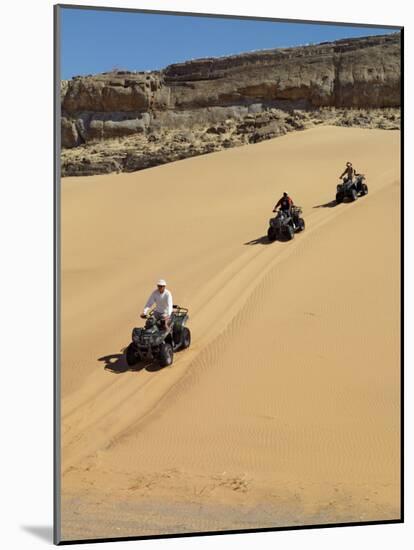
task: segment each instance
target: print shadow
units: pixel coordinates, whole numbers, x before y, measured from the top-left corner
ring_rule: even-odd
[[[53,526],[42,526],[24,525],[20,528],[38,538],[51,544],[53,543]]]

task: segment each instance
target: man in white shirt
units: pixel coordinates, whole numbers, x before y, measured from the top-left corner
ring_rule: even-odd
[[[173,311],[173,300],[171,292],[166,289],[166,280],[160,279],[157,283],[157,289],[152,292],[146,303],[141,317],[145,318],[152,307],[155,305],[154,312],[154,316],[157,320],[162,322],[162,326],[165,327]]]

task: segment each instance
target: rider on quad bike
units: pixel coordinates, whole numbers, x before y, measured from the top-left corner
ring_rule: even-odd
[[[290,217],[292,214],[292,208],[294,205],[293,201],[286,191],[284,192],[282,196],[278,201],[275,206],[272,212],[276,212],[278,207],[280,207],[280,210],[289,215]],[[292,215],[292,220],[293,228],[296,229],[295,224],[295,220],[293,216]]]
[[[272,212],[277,212],[277,216],[269,220],[268,237],[270,241],[277,239],[282,237],[286,239],[291,240],[296,232],[304,231],[305,225],[304,219],[301,217],[302,211],[301,207],[295,206],[292,199],[291,199],[286,191],[276,204]],[[276,210],[280,205],[280,210]]]
[[[173,309],[173,300],[171,292],[166,289],[166,282],[163,278],[157,281],[157,288],[152,292],[147,301],[140,318],[146,319],[149,311],[155,304],[153,314],[160,328],[165,330],[170,319]]]
[[[337,185],[336,198],[336,203],[342,203],[346,199],[354,202],[358,196],[365,196],[368,192],[368,187],[366,181],[365,174],[357,173],[350,162],[347,161],[345,171],[341,174],[342,182]]]
[[[352,163],[348,161],[346,164],[345,170],[343,172],[339,177],[339,179],[341,179],[345,176],[347,181],[353,181],[353,179],[356,174],[356,172],[352,165]]]
[[[276,204],[272,212],[276,212],[277,208],[280,206],[281,210],[290,214],[291,208],[293,205],[293,201],[289,196],[287,192],[284,192],[283,195]]]
[[[189,317],[187,308],[173,304],[171,292],[166,289],[166,282],[162,279],[157,282],[157,289],[152,292],[141,315],[146,321],[144,327],[133,327],[131,341],[125,350],[126,361],[129,366],[135,365],[141,361],[148,360],[156,360],[161,367],[172,365],[174,352],[190,347],[191,341],[191,332],[185,325]]]
[[[141,315],[142,318],[146,319],[144,327],[136,327],[132,328],[131,342],[125,350],[125,358],[128,365],[133,366],[141,361],[156,360],[161,367],[172,365],[174,353],[190,346],[191,342],[191,331],[185,326],[188,319],[188,309],[177,305],[173,305],[171,293],[166,287],[165,279],[160,279],[157,283],[157,288],[151,294]]]

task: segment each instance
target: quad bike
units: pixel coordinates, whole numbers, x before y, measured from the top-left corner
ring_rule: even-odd
[[[269,220],[269,226],[267,234],[270,241],[273,241],[277,239],[284,239],[289,240],[293,239],[295,233],[303,231],[305,228],[305,221],[301,216],[302,212],[302,208],[297,206],[292,206],[290,212],[279,209],[275,217]]]
[[[143,360],[157,359],[161,367],[172,365],[174,352],[179,350],[188,348],[191,343],[191,334],[189,329],[184,325],[189,318],[187,309],[174,304],[172,314],[168,323],[162,320],[157,320],[152,312],[145,316],[146,320],[144,327],[132,329],[132,341],[125,351],[127,364],[132,366]]]
[[[365,196],[368,192],[368,188],[364,174],[356,174],[355,179],[351,180],[346,177],[342,179],[342,183],[337,185],[336,200],[338,204],[343,202],[346,197],[352,202],[356,200],[358,196]]]

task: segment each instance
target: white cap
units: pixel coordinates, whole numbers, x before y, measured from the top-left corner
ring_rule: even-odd
[[[161,279],[157,281],[157,286],[166,286],[166,281],[163,279]]]

